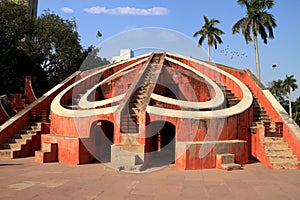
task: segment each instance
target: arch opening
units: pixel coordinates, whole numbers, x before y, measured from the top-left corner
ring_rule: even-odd
[[[149,168],[154,167],[161,167],[166,165],[173,164],[175,161],[176,136],[176,127],[172,123],[164,121],[155,121],[147,125],[146,130],[145,156],[145,167]]]
[[[94,146],[94,148],[93,155],[96,160],[102,163],[112,162],[111,161],[111,145],[113,144],[114,132],[114,125],[112,122],[104,120],[101,120],[94,122],[91,127],[91,137],[93,138],[93,142],[92,146]]]

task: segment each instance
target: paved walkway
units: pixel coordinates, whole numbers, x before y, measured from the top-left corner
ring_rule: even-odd
[[[272,170],[265,167],[258,163],[246,165],[243,170],[231,171],[225,171],[214,169],[208,170],[186,171],[171,167],[167,167],[160,170],[149,173],[137,174],[132,174],[115,171],[97,163],[77,166],[57,163],[38,164],[32,157],[12,160],[6,159],[0,159],[0,199],[52,199],[56,200],[63,199],[128,199],[146,200],[149,199],[170,199],[174,200],[181,199],[249,199],[253,200],[266,199],[300,199],[300,170]]]

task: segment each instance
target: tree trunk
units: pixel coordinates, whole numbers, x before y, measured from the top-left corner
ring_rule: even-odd
[[[260,65],[259,54],[258,47],[257,36],[254,36],[254,46],[255,50],[256,64],[256,71],[257,77],[260,81],[261,80],[260,69]]]
[[[289,104],[289,113],[291,119],[292,117],[292,111],[291,98],[290,91],[288,92]]]
[[[208,60],[210,63],[210,45],[208,45]]]

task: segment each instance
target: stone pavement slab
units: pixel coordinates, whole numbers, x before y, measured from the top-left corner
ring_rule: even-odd
[[[103,164],[97,163],[82,165],[70,165],[58,163],[49,163],[43,164],[35,163],[33,157],[17,159],[0,159],[0,199],[20,199],[24,200],[29,199],[52,199],[56,200],[65,199],[119,199],[133,200],[136,199],[154,200],[167,199],[177,200],[186,199],[253,199],[257,200],[262,199],[300,199],[300,170],[273,170],[265,167],[259,163],[245,165],[243,170],[229,171],[225,171],[217,169],[190,171],[186,171],[174,168],[173,166],[168,166],[160,170],[139,174],[119,172],[109,168]]]

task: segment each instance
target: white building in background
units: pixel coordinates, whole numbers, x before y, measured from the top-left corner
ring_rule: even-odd
[[[134,56],[133,51],[130,49],[121,49],[120,51],[120,55],[118,56],[113,56],[112,58],[112,62],[114,63],[119,62],[123,60],[128,60],[126,59],[133,58]]]

